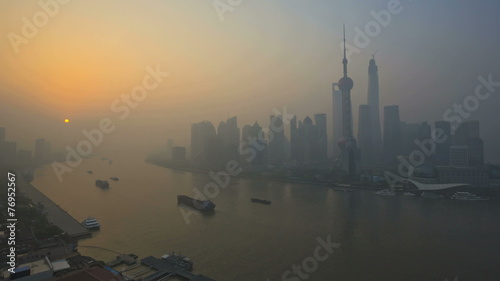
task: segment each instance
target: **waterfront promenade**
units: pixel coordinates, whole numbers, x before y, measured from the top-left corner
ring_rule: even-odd
[[[16,183],[19,189],[24,195],[32,200],[36,206],[40,202],[43,206],[43,213],[47,213],[47,219],[53,224],[69,235],[71,237],[76,238],[80,238],[92,235],[80,222],[76,220],[64,210],[47,197],[37,189],[29,183],[20,178],[18,178]]]

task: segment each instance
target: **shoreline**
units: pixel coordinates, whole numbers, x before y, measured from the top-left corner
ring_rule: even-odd
[[[79,239],[91,237],[91,232],[62,208],[54,202],[30,183],[22,179],[18,179],[18,186],[21,192],[35,204],[41,203],[43,206],[42,212],[47,215],[47,220],[59,228],[71,238]]]
[[[328,182],[311,181],[295,179],[276,178],[259,176],[240,175],[236,176],[231,176],[235,178],[246,179],[259,179],[266,180],[274,182],[291,183],[304,184],[308,184],[322,186],[332,188],[346,188],[354,190],[370,190],[374,191],[379,190],[384,188],[382,187],[377,187],[362,185],[362,183],[357,183],[347,184]],[[185,167],[180,167],[172,165],[164,165],[153,161],[149,161],[146,158],[145,162],[152,165],[163,168],[170,169],[175,171],[179,171],[195,173],[204,174],[209,174],[209,171],[198,170]]]

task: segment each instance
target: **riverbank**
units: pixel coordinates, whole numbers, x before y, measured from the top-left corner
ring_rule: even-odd
[[[304,180],[292,178],[283,178],[268,176],[258,176],[254,174],[250,175],[242,173],[237,176],[232,176],[236,178],[249,179],[262,179],[270,181],[277,182],[293,183],[315,185],[327,187],[340,188],[344,188],[364,190],[379,190],[384,187],[369,186],[363,183],[355,182],[357,183],[345,184],[337,183],[333,182],[321,181]],[[152,160],[145,159],[145,162],[156,166],[173,170],[178,171],[188,172],[195,173],[207,174],[210,172],[208,171],[199,170],[181,166],[170,165],[162,163],[158,163]]]
[[[18,178],[17,185],[20,191],[27,197],[32,200],[35,205],[39,205],[43,206],[43,211],[47,216],[48,221],[58,227],[67,234],[70,238],[81,238],[90,237],[91,233],[79,222],[59,206],[32,185],[22,179]]]

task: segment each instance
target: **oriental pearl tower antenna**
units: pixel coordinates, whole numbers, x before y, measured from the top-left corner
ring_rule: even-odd
[[[338,81],[338,86],[342,93],[342,129],[343,135],[339,141],[339,146],[346,157],[343,158],[347,165],[347,172],[351,181],[355,180],[357,179],[356,162],[356,153],[357,147],[356,140],[353,135],[352,120],[352,113],[351,96],[350,92],[353,87],[353,80],[347,76],[347,67],[348,61],[346,56],[345,35],[345,24],[343,25],[344,57],[342,61],[343,65],[343,77]]]

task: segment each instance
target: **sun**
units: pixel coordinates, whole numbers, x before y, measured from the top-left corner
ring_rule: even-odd
[[[70,121],[70,120],[66,118],[64,121],[65,123],[69,123]]]

